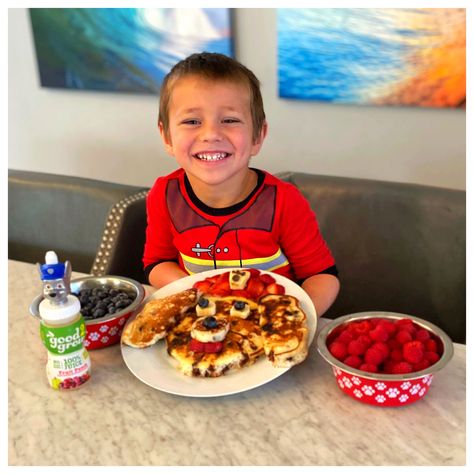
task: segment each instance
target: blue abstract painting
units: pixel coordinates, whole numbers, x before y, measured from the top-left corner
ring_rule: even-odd
[[[35,8],[29,9],[41,83],[42,87],[147,93],[157,94],[164,77],[175,63],[191,54],[204,51],[215,52],[233,56],[230,9],[211,8],[194,9],[164,8],[160,9],[136,8]]]
[[[278,9],[278,59],[279,93],[281,97],[342,103],[385,105],[408,105],[432,107],[454,107],[465,108],[466,98],[466,11],[461,8],[381,9],[363,8],[307,9]]]

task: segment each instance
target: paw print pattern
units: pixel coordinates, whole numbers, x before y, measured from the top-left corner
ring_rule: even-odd
[[[386,399],[384,395],[379,394],[375,396],[375,400],[379,403],[381,404],[385,402]]]
[[[108,334],[112,336],[116,335],[118,331],[118,328],[114,326],[115,327],[113,327],[109,330]]]
[[[419,399],[425,395],[428,390],[433,378],[432,374],[419,379],[396,382],[366,379],[355,375],[349,374],[341,370],[333,369],[336,376],[336,380],[341,390],[349,394],[354,398],[363,402],[378,405],[393,406],[409,404]]]
[[[343,377],[342,379],[344,384],[347,388],[351,388],[353,384],[352,384],[351,380],[347,377]]]
[[[99,329],[99,331],[103,333],[108,332],[106,331],[110,328],[106,325],[102,325]]]
[[[366,385],[364,385],[361,390],[362,390],[363,393],[368,396],[372,396],[375,392],[375,390],[372,386]]]
[[[400,391],[396,388],[390,388],[386,391],[386,395],[390,398],[396,398],[400,393]]]
[[[100,336],[99,333],[95,332],[91,332],[93,333],[90,333],[89,338],[92,341],[96,341],[98,340]]]

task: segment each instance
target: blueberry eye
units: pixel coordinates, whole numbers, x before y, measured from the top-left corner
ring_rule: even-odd
[[[203,322],[204,327],[208,329],[212,329],[217,327],[217,321],[215,317],[211,316],[210,317],[206,317]]]
[[[235,301],[234,304],[234,308],[237,310],[243,310],[245,307],[245,302],[243,301]]]
[[[205,298],[200,298],[198,302],[199,307],[204,308],[208,307],[209,303],[209,300]]]

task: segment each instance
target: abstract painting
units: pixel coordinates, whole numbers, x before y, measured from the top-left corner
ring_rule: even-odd
[[[466,16],[465,9],[440,8],[436,9],[406,9],[339,8],[335,9],[278,9],[278,63],[279,95],[286,98],[360,104],[465,108],[466,94]]]
[[[155,9],[139,8],[30,8],[30,15],[41,83],[43,87],[109,91],[120,91],[157,94],[164,77],[175,63],[193,53],[205,51],[233,55],[230,9],[211,8],[191,9],[169,8]]]

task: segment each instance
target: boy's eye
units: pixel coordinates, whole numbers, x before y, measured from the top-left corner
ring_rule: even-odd
[[[188,120],[184,120],[180,123],[184,124],[189,125],[195,125],[199,124],[199,120],[195,119],[186,119]]]
[[[240,121],[239,119],[235,118],[227,118],[222,121],[225,123],[239,123]]]

